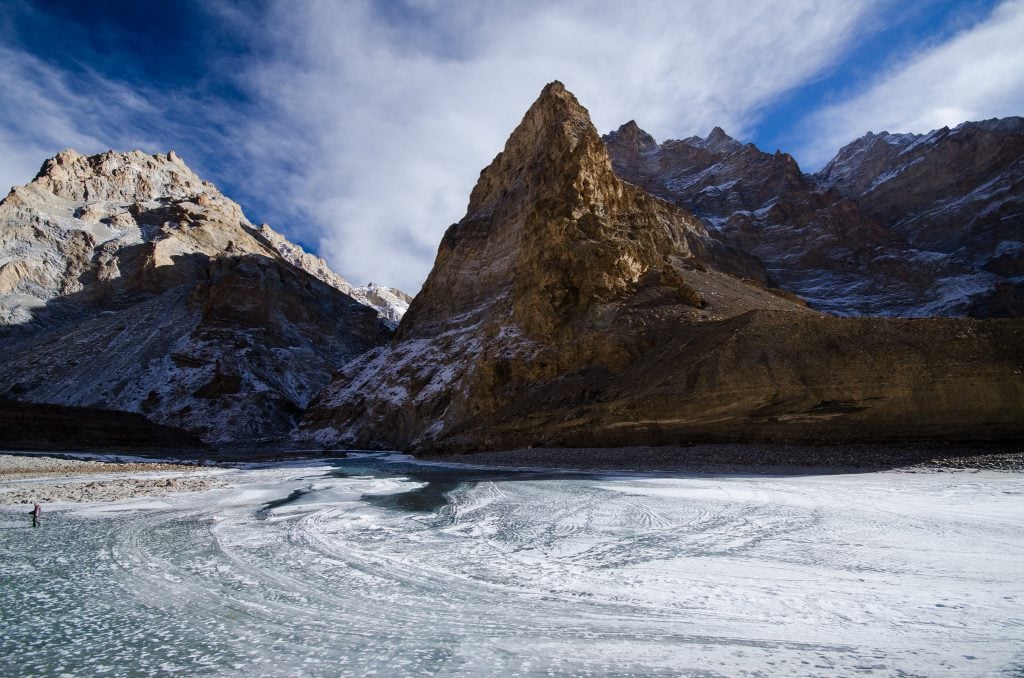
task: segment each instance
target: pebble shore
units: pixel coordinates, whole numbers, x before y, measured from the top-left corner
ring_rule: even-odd
[[[226,485],[223,481],[211,476],[210,469],[192,465],[152,462],[105,462],[44,456],[0,455],[0,505],[9,505],[66,502],[106,502],[145,496],[162,496],[174,493],[199,491]]]
[[[686,446],[595,448],[528,448],[467,454],[433,455],[421,457],[426,460],[471,464],[517,467],[545,467],[579,470],[601,470],[713,472],[801,473],[873,471],[891,469],[911,471],[973,470],[1024,471],[1024,446],[940,446],[924,444],[899,446],[869,445],[816,446],[765,444],[697,444]]]

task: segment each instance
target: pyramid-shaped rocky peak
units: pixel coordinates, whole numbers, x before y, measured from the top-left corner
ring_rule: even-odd
[[[878,321],[844,321],[813,313],[793,297],[727,273],[745,262],[698,225],[691,213],[652,196],[612,174],[608,152],[581,105],[560,83],[548,85],[490,166],[482,172],[465,217],[446,232],[431,273],[391,343],[348,363],[310,408],[300,434],[324,443],[388,449],[476,450],[553,445],[576,447],[661,444],[692,440],[815,441],[881,439],[935,432],[952,437],[997,428],[999,435],[1018,435],[1024,380],[1006,377],[1020,356],[1018,329],[993,326],[972,343],[949,340],[962,326]],[[775,163],[775,157],[750,149],[715,159],[721,169]],[[658,146],[679,154],[679,163],[696,164],[718,153],[687,140]],[[639,127],[626,124],[616,136],[640,138]],[[711,142],[747,147],[714,130]],[[716,181],[711,191],[728,201],[728,190]],[[935,345],[956,353],[936,361]],[[659,160],[655,148],[643,160]]]
[[[554,81],[546,86],[508,139],[503,150],[483,172],[470,197],[469,214],[493,208],[497,202],[507,203],[511,200],[533,200],[545,191],[556,189],[569,176],[583,171],[612,177],[610,162],[599,135],[591,122],[588,112],[560,82]]]
[[[554,82],[546,86],[493,162],[483,171],[471,197],[467,215],[446,232],[431,273],[400,328],[400,337],[431,336],[455,318],[474,323],[485,309],[506,308],[518,327],[545,335],[596,305],[627,292],[648,270],[665,268],[670,257],[692,257],[705,231],[689,215],[616,178],[606,149],[586,110],[561,83]]]

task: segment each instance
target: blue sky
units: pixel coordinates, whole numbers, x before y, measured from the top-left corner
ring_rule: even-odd
[[[733,1],[585,2],[439,2],[432,0],[376,2],[32,2],[0,0],[0,185],[28,182],[44,159],[69,146],[84,152],[137,148],[152,152],[177,151],[195,170],[241,204],[252,221],[265,221],[328,260],[334,269],[355,283],[393,284],[415,292],[428,271],[444,228],[461,217],[478,171],[491,160],[545,82],[559,78],[580,98],[603,133],[632,118],[660,140],[705,134],[716,125],[769,151],[790,151],[808,172],[820,167],[842,145],[868,131],[924,131],[965,120],[1024,114],[1024,0]]]

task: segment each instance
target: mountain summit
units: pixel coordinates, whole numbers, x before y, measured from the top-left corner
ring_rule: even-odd
[[[470,198],[466,216],[445,233],[433,269],[399,329],[399,338],[431,337],[456,317],[469,324],[504,303],[511,322],[526,330],[546,333],[585,313],[590,307],[626,294],[646,272],[668,266],[670,257],[689,259],[706,250],[707,233],[701,225],[682,212],[616,179],[606,149],[587,112],[560,82],[547,85],[493,162],[483,170]]]
[[[490,449],[534,445],[601,446],[723,439],[838,440],[908,437],[1002,436],[1021,433],[1024,381],[1011,367],[1024,360],[1021,324],[844,320],[824,316],[743,272],[757,268],[707,230],[694,215],[616,177],[606,148],[581,104],[557,81],[546,87],[474,187],[466,216],[446,231],[430,276],[399,327],[395,340],[346,365],[309,409],[298,434],[305,438],[354,446],[441,451]],[[712,147],[740,145],[716,132]],[[627,125],[620,133],[642,143],[644,139]]]

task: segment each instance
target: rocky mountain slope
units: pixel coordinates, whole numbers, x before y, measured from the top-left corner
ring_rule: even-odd
[[[600,446],[708,440],[797,440],[817,442],[927,438],[989,439],[1024,435],[1024,324],[1018,321],[839,319],[819,314],[792,297],[744,276],[747,264],[690,213],[617,178],[605,145],[577,100],[557,82],[547,86],[474,188],[466,216],[446,231],[431,274],[400,324],[395,340],[347,364],[308,410],[298,435],[307,439],[358,446],[440,451],[495,449],[535,445]]]
[[[193,173],[175,154],[109,153],[88,157],[67,150],[46,162],[31,184],[15,188],[0,204],[0,345],[6,357],[0,367],[0,393],[20,400],[141,412],[158,423],[187,429],[211,441],[287,433],[310,398],[345,361],[387,340],[396,309],[383,303],[375,310],[339,290],[352,287],[329,271],[321,260],[306,256],[266,226],[254,228],[237,205]]]
[[[806,299],[813,307],[839,315],[948,316],[1018,316],[1023,313],[1019,251],[1024,251],[1024,214],[1020,207],[1024,177],[1024,156],[1018,119],[967,124],[928,135],[869,135],[847,147],[818,175],[805,175],[791,156],[778,152],[773,155],[734,140],[717,127],[707,138],[694,137],[658,143],[632,121],[605,137],[617,175],[656,195],[692,210],[728,241],[762,259],[775,284]]]
[[[1012,117],[964,123],[953,129],[946,127],[925,135],[870,133],[842,149],[814,178],[817,183],[857,200],[866,213],[919,249],[946,254],[952,262],[971,269],[973,278],[952,280],[971,301],[971,311],[976,314],[1024,315],[1024,118]]]

